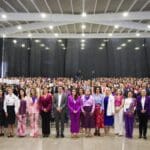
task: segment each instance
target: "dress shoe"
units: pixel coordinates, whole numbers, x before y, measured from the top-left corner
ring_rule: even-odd
[[[64,138],[64,134],[61,134],[61,138]]]

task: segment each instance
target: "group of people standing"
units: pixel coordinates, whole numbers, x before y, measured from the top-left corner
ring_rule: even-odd
[[[124,95],[122,90],[118,88],[115,92],[112,92],[112,89],[108,87],[102,90],[101,86],[80,88],[72,87],[67,94],[62,86],[57,86],[57,93],[50,93],[48,87],[42,87],[42,91],[38,97],[37,88],[30,88],[30,95],[27,95],[26,89],[20,88],[18,95],[15,95],[11,86],[7,87],[7,95],[4,96],[2,90],[0,90],[0,136],[4,136],[4,127],[6,122],[8,126],[7,134],[9,138],[15,136],[14,127],[16,119],[17,121],[17,136],[22,137],[27,136],[27,120],[29,120],[29,132],[30,136],[35,137],[39,137],[40,133],[39,126],[40,115],[41,116],[42,132],[43,137],[49,137],[50,133],[50,129],[51,113],[53,111],[55,120],[56,132],[56,138],[64,137],[64,130],[65,118],[66,110],[68,110],[70,121],[70,127],[71,137],[79,137],[79,132],[84,132],[86,137],[91,137],[92,135],[91,129],[94,128],[95,129],[94,136],[101,136],[100,129],[104,128],[105,135],[109,135],[110,128],[114,126],[114,133],[119,136],[125,135],[128,139],[133,137],[134,122],[135,112],[137,112],[139,121],[139,138],[147,139],[147,126],[150,109],[150,100],[146,93],[145,89],[140,90],[140,95],[135,98],[133,95],[133,91],[128,90],[126,97]]]

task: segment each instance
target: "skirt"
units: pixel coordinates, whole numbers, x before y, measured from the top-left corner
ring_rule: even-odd
[[[81,128],[83,128],[84,120],[84,115],[81,111],[80,116],[80,124]]]
[[[95,126],[98,128],[104,128],[104,112],[105,111],[101,110],[101,108],[100,104],[96,104],[95,109]]]
[[[16,115],[15,114],[15,107],[13,106],[7,106],[7,112],[8,114],[7,119],[7,123],[8,125],[12,125],[15,124]]]
[[[104,125],[107,126],[113,126],[114,122],[114,116],[108,116],[104,115]]]
[[[0,110],[0,126],[5,126],[6,124],[6,119],[4,110]]]
[[[91,115],[90,113],[92,109],[92,106],[87,106],[83,107],[83,108],[86,113],[83,118],[83,128],[95,128],[95,124],[94,115]]]

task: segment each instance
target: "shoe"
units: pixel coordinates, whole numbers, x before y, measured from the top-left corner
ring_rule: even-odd
[[[96,135],[100,136],[102,134],[99,133]]]
[[[1,136],[4,136],[6,134],[2,133]]]
[[[13,135],[9,135],[6,137],[10,138],[15,137]]]
[[[94,136],[97,136],[97,132],[94,132]]]
[[[57,133],[56,138],[59,138],[59,134],[58,135]]]
[[[147,137],[146,136],[143,137],[146,141]]]
[[[46,136],[45,134],[45,137],[49,137],[48,133]]]
[[[143,137],[140,135],[139,138],[140,139]]]
[[[61,138],[64,138],[64,134],[61,134]]]

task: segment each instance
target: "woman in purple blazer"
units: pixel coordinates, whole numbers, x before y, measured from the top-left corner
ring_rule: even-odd
[[[71,94],[68,98],[68,106],[70,114],[70,118],[71,122],[70,128],[71,136],[74,137],[78,137],[78,135],[80,127],[80,120],[81,104],[81,100],[77,93],[77,90],[76,89],[72,89],[72,93]]]

